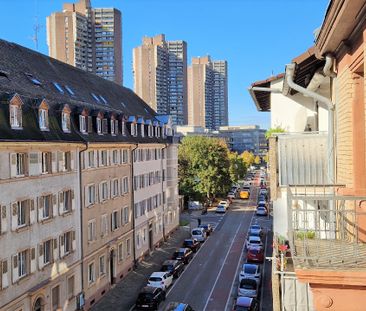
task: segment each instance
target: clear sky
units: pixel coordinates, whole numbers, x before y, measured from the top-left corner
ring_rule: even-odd
[[[93,7],[116,7],[122,12],[123,26],[123,49],[124,85],[133,89],[132,66],[132,48],[140,45],[143,35],[151,36],[161,33],[165,34],[167,40],[185,40],[188,45],[188,57],[189,63],[192,56],[203,56],[208,54],[215,60],[227,59],[229,68],[229,125],[257,124],[266,129],[269,125],[269,113],[258,113],[246,89],[254,81],[265,79],[272,75],[283,72],[285,64],[312,46],[314,40],[313,31],[321,25],[329,0],[91,0]],[[62,0],[0,0],[0,38],[34,49],[35,45],[32,39],[36,15],[40,26],[38,51],[48,55],[46,39],[46,16],[53,12],[62,10]]]

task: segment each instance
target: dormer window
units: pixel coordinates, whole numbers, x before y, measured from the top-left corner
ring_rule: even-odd
[[[110,121],[111,129],[111,135],[117,135],[118,133],[118,120],[116,120],[113,116]]]
[[[99,117],[97,117],[96,120],[97,130],[97,132],[100,136],[102,133],[102,119]]]
[[[107,134],[108,132],[108,121],[105,117],[103,120],[102,118],[102,130],[103,134]]]
[[[61,118],[62,128],[63,132],[68,133],[72,132],[71,131],[71,126],[70,117],[71,111],[68,105],[65,105],[62,111]]]
[[[153,136],[153,129],[152,125],[149,125],[148,128],[148,136],[151,137]]]
[[[124,136],[126,135],[125,128],[125,120],[122,120],[121,125],[121,129],[123,137]]]
[[[135,133],[135,124],[133,123],[131,123],[131,135],[133,136],[137,135]]]
[[[86,133],[86,116],[82,115],[79,116],[80,132],[82,133]]]
[[[89,113],[87,109],[85,108],[84,108],[79,116],[79,129],[81,133],[86,134],[90,131],[89,130],[91,123],[88,116]]]
[[[15,95],[10,101],[9,107],[10,123],[12,129],[22,129],[22,104],[23,104],[19,96],[17,95]]]
[[[44,131],[49,130],[48,110],[48,106],[46,102],[43,100],[39,107],[38,111],[38,115],[39,123],[40,130]]]
[[[144,124],[141,124],[141,137],[144,137]]]

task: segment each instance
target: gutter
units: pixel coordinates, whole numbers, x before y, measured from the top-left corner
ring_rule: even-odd
[[[335,163],[334,154],[334,113],[335,107],[330,99],[314,92],[299,85],[294,82],[295,62],[290,64],[286,65],[285,81],[290,88],[300,93],[306,97],[310,97],[319,102],[323,103],[328,111],[328,163],[329,173],[328,180],[329,178],[329,183],[333,184],[335,179],[334,172],[334,161]],[[323,71],[327,74],[333,79],[334,73],[329,72],[333,64],[333,59],[331,56],[327,56],[325,65]],[[288,97],[288,89],[284,86],[284,95]]]
[[[250,86],[248,89],[249,92],[256,106],[258,111],[262,111],[262,110],[259,103],[258,102],[256,97],[254,93],[256,91],[267,92],[278,93],[282,93],[281,89],[275,89],[263,87]]]
[[[135,144],[135,147],[131,149],[131,158],[130,156],[131,164],[131,202],[132,218],[132,222],[133,240],[132,238],[133,244],[133,259],[134,269],[137,268],[136,249],[135,230],[135,217],[134,198],[134,192],[135,194],[134,185],[134,152],[132,152],[138,148],[138,144]]]

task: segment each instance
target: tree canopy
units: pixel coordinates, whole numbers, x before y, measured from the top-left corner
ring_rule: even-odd
[[[273,134],[278,133],[284,133],[285,131],[285,129],[279,126],[278,126],[271,128],[266,131],[265,135],[266,139],[269,139]]]

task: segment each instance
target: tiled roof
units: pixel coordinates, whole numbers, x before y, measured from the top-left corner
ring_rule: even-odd
[[[139,97],[131,90],[112,82],[16,44],[0,40],[0,140],[61,141],[106,141],[115,142],[119,141],[164,142],[162,138],[148,138],[125,136],[99,135],[95,132],[85,135],[78,132],[78,121],[80,112],[85,108],[90,112],[94,122],[96,114],[101,110],[108,119],[113,112],[117,118],[131,119],[131,117],[155,120],[156,113]],[[9,113],[9,100],[17,93],[23,101],[23,130],[14,130],[10,128]],[[49,106],[49,131],[40,131],[38,124],[38,110],[37,106],[44,98]],[[62,107],[66,104],[70,105],[72,117],[71,133],[64,133],[61,128],[61,115]]]

